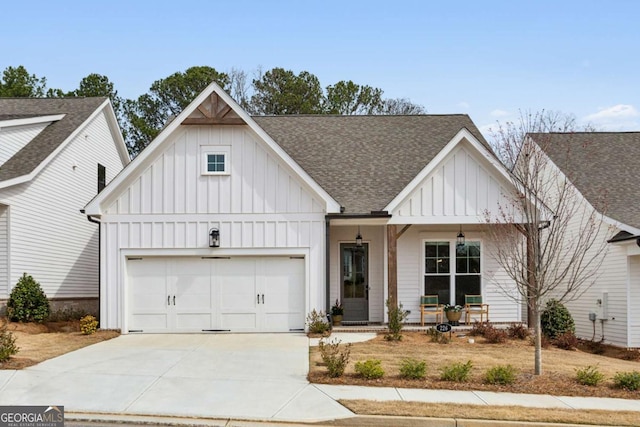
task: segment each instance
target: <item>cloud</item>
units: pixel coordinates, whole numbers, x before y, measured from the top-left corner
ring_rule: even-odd
[[[490,112],[491,117],[492,116],[495,117],[503,117],[512,114],[507,111],[498,109],[496,109]]]
[[[623,104],[618,104],[610,107],[600,109],[598,112],[585,116],[581,121],[592,124],[598,129],[612,131],[635,130],[640,130],[640,113],[633,105]]]
[[[465,101],[462,101],[458,103],[457,106],[463,109],[467,109],[471,106],[470,105],[469,103]]]

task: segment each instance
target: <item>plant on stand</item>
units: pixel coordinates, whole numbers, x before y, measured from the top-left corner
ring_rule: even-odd
[[[462,313],[462,305],[455,305],[445,304],[443,309],[447,318],[449,322],[452,326],[458,326]]]
[[[335,303],[331,308],[331,312],[332,324],[335,326],[340,326],[342,322],[344,311],[344,309],[342,305],[339,301],[340,300],[336,299]]]

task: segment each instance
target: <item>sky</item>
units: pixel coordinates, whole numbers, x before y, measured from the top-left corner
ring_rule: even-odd
[[[580,125],[589,123],[604,131],[640,130],[640,1],[626,0],[448,1],[348,1],[206,0],[172,1],[15,1],[3,0],[0,9],[0,69],[23,64],[31,74],[47,78],[47,87],[75,90],[82,78],[91,73],[105,74],[113,83],[120,96],[133,99],[148,91],[154,81],[196,65],[208,65],[225,72],[237,67],[251,75],[259,68],[265,71],[277,67],[316,74],[323,87],[345,79],[383,89],[385,98],[406,98],[425,107],[430,114],[467,113],[484,133],[498,124],[517,119],[522,112],[549,110],[574,115]]]

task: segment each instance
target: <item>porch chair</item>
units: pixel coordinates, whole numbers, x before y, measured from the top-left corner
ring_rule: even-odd
[[[438,295],[423,295],[420,300],[421,326],[424,326],[424,315],[436,315],[436,323],[441,323],[444,316],[443,306],[439,304],[438,299]]]
[[[483,302],[482,295],[465,295],[465,324],[469,324],[471,319],[471,315],[480,315],[480,322],[483,322],[483,317],[486,313],[486,320],[488,323],[489,317],[489,305],[484,303]]]

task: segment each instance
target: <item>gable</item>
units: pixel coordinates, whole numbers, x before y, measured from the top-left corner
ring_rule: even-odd
[[[106,214],[215,214],[324,212],[324,203],[291,170],[285,162],[274,154],[248,126],[225,125],[221,126],[182,126],[162,147],[149,165],[124,188],[106,210]],[[203,153],[208,151],[229,153],[229,174],[212,175],[204,173],[203,162]]]
[[[45,123],[37,123],[26,125],[6,127],[0,125],[0,166],[12,157],[32,140],[49,125],[49,121]]]
[[[430,168],[429,174],[416,185],[412,192],[391,212],[393,216],[392,222],[403,223],[484,223],[486,212],[494,212],[501,206],[509,206],[512,202],[504,195],[513,193],[513,187],[491,162],[487,161],[470,142],[463,140],[442,160]]]

